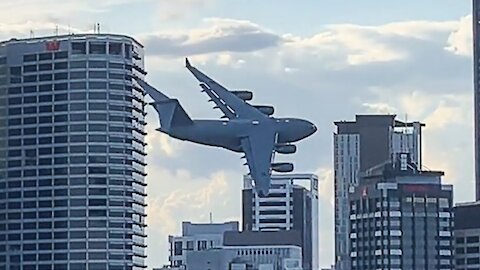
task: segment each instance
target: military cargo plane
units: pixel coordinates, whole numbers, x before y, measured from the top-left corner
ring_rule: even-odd
[[[273,118],[274,108],[271,106],[257,106],[247,103],[254,97],[251,91],[244,91],[229,90],[191,65],[188,59],[186,59],[186,67],[195,77],[199,81],[202,92],[206,93],[217,109],[221,110],[223,115],[221,120],[192,120],[182,107],[177,99],[170,98],[144,81],[137,78],[138,83],[154,101],[151,105],[155,108],[159,115],[160,125],[159,131],[167,134],[171,137],[204,145],[220,147],[236,152],[243,153],[247,163],[243,165],[248,165],[251,177],[254,182],[254,186],[259,195],[264,196],[268,195],[270,186],[272,170],[278,172],[293,172],[293,163],[274,163],[274,153],[287,154],[292,154],[296,152],[296,147],[293,143],[301,140],[315,133],[317,129],[314,124],[306,120],[294,118]]]

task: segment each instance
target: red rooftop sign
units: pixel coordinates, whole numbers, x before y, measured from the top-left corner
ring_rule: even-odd
[[[55,51],[59,50],[60,46],[60,42],[55,40],[53,41],[47,41],[46,44],[46,50],[49,51]]]

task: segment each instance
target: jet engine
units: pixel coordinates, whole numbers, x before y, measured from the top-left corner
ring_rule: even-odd
[[[257,109],[266,115],[270,116],[274,114],[274,107],[272,106],[259,105],[257,106],[253,106]]]
[[[241,99],[245,101],[249,101],[253,99],[253,93],[251,91],[243,90],[237,90],[233,91],[230,91],[234,94]]]
[[[277,171],[275,172],[280,172],[285,173],[292,172],[294,168],[293,164],[291,163],[273,163],[272,166],[272,170]]]
[[[278,144],[275,146],[275,150],[277,153],[284,154],[291,154],[295,153],[297,149],[296,145],[290,144]]]

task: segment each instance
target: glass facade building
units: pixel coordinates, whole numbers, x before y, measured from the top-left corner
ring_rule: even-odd
[[[116,270],[145,268],[145,219],[144,124],[144,94],[133,78],[144,76],[143,47],[132,38],[120,35],[92,34],[49,37],[20,40],[14,39],[0,43],[0,269],[25,269]]]

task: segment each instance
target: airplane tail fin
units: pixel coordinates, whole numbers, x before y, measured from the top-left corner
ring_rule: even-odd
[[[160,130],[167,133],[176,127],[192,125],[193,121],[185,111],[177,99],[170,99],[166,101],[156,102],[152,104],[158,113],[159,115],[161,125]]]
[[[156,101],[151,104],[159,114],[161,128],[159,130],[167,133],[176,127],[189,125],[194,124],[192,120],[185,111],[177,99],[172,99],[162,93],[142,80],[138,79],[137,81],[144,90]]]

